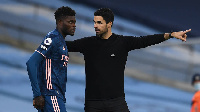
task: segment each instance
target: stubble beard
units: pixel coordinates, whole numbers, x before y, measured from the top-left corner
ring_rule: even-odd
[[[96,32],[96,36],[101,38],[102,36],[102,34],[97,34]]]
[[[96,33],[96,36],[102,38],[107,32],[108,34],[108,29],[105,30],[105,31],[99,34]]]

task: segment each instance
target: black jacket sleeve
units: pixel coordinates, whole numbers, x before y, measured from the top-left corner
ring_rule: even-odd
[[[67,48],[69,52],[80,52],[81,51],[80,44],[79,47],[76,41],[75,41],[66,41]]]
[[[85,38],[78,39],[73,41],[66,41],[66,44],[69,52],[78,52],[83,53],[85,50],[86,46],[88,42],[87,40],[88,40],[85,36]]]
[[[151,35],[138,37],[128,36],[124,36],[125,43],[124,44],[127,50],[130,51],[136,49],[144,48],[152,45],[158,44],[164,41],[165,41],[164,34],[154,34],[156,35]]]

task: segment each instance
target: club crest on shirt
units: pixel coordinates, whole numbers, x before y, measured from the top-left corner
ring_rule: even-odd
[[[44,40],[44,44],[46,45],[50,45],[52,42],[51,38],[48,38]]]

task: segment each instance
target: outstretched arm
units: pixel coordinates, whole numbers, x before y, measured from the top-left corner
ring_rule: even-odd
[[[80,48],[78,44],[74,41],[66,41],[66,44],[69,52],[80,52]]]
[[[164,36],[164,37],[166,40],[170,38],[174,37],[183,41],[186,41],[187,35],[185,34],[191,31],[191,29],[183,31],[169,33],[165,33]]]
[[[170,33],[160,34],[151,35],[138,37],[128,36],[124,36],[127,38],[124,38],[125,42],[125,44],[124,44],[126,47],[128,51],[136,49],[144,48],[152,45],[158,44],[164,41],[174,37],[183,41],[186,41],[187,36],[186,33],[191,31],[191,29],[189,29],[189,30],[177,32]]]
[[[86,47],[90,42],[89,43],[89,38],[84,37],[84,38],[79,39],[72,41],[66,41],[66,44],[69,52],[78,52],[83,53],[84,52]]]

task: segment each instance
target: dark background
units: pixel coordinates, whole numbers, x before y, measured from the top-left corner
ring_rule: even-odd
[[[191,28],[192,32],[188,33],[188,36],[193,37],[198,37],[200,34],[199,30],[200,20],[200,9],[199,4],[200,6],[200,0],[164,0],[166,1],[160,0],[71,0],[69,1],[87,5],[97,9],[99,8],[106,7],[111,9],[114,13],[116,15],[120,16],[124,18],[138,22],[153,28],[159,31],[164,32],[177,31],[189,29]]]

